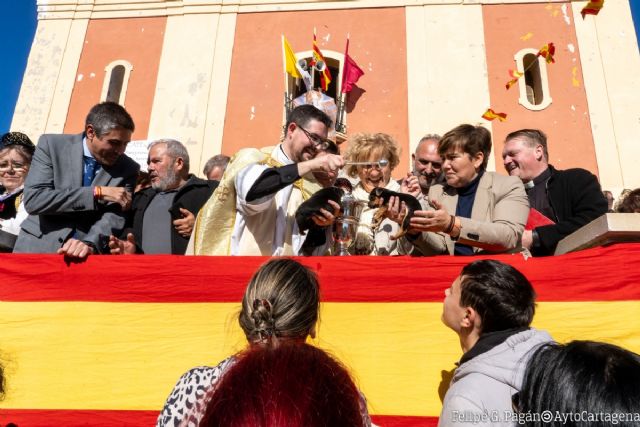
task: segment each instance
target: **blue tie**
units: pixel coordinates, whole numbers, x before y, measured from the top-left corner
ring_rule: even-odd
[[[83,186],[90,186],[95,176],[96,172],[100,167],[95,159],[91,157],[84,156],[84,161],[85,165],[83,177]]]

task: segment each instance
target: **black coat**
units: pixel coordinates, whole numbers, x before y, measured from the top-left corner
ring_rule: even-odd
[[[185,184],[180,188],[175,196],[170,212],[172,212],[172,221],[181,218],[179,208],[180,207],[188,210],[196,216],[218,185],[218,181],[209,181],[198,178],[192,175]],[[123,235],[125,239],[127,232],[132,232],[134,235],[138,253],[142,253],[142,235],[144,215],[145,211],[157,193],[153,188],[147,188],[135,194],[133,199],[129,226]],[[161,226],[165,229],[158,232],[166,230],[171,232],[171,238],[172,254],[182,255],[185,253],[189,238],[181,236],[176,230],[173,224],[171,223]]]
[[[0,219],[8,219],[15,218],[17,214],[17,210],[20,203],[18,198],[23,194],[22,190],[15,193],[6,199],[0,202]]]
[[[560,171],[550,166],[551,176],[546,184],[546,194],[554,214],[554,224],[542,226],[535,229],[539,238],[539,245],[531,248],[532,255],[553,255],[559,241],[583,226],[606,213],[608,209],[607,201],[601,190],[600,185],[595,175],[586,170],[578,168]]]

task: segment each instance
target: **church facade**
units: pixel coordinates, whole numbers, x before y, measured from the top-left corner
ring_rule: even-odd
[[[11,128],[27,133],[34,141],[43,133],[81,133],[87,110],[98,101],[113,100],[124,105],[136,121],[135,141],[167,137],[186,143],[197,175],[208,158],[219,153],[232,155],[240,148],[270,146],[279,141],[288,100],[300,94],[301,84],[286,73],[282,42],[284,35],[298,59],[311,59],[313,32],[333,79],[326,92],[342,106],[347,135],[359,132],[385,132],[395,137],[402,149],[403,162],[393,173],[397,178],[410,169],[410,154],[423,134],[444,132],[461,123],[483,124],[493,132],[494,154],[488,167],[505,174],[500,155],[505,135],[520,128],[539,128],[549,135],[550,162],[558,168],[584,167],[598,176],[603,188],[616,192],[640,186],[640,169],[634,164],[640,152],[640,58],[628,0],[607,2],[598,15],[580,15],[587,1],[521,0],[359,0],[309,1],[271,0],[38,0],[39,21]],[[365,73],[350,93],[342,94],[341,79],[347,37],[350,55]],[[507,115],[505,121],[482,119],[487,108]],[[554,63],[537,54],[551,42],[555,48]],[[514,71],[523,74],[509,90],[505,86]]]

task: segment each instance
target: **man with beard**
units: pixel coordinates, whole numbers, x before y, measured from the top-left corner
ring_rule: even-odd
[[[218,185],[218,181],[206,181],[189,174],[189,155],[184,145],[176,140],[162,139],[152,142],[149,148],[148,170],[152,186],[135,194],[132,207],[132,232],[128,233],[124,241],[111,235],[109,244],[112,254],[131,254],[135,253],[184,255],[195,221],[196,215]]]
[[[199,255],[253,255],[274,256],[299,255],[306,237],[299,232],[295,218],[295,213],[299,205],[322,186],[314,176],[313,172],[333,174],[344,165],[342,156],[326,152],[334,144],[326,138],[332,120],[323,112],[311,105],[300,105],[288,114],[283,141],[276,146],[259,149],[248,148],[239,151],[229,165],[220,186],[202,210],[197,220],[197,231],[187,252]],[[334,213],[323,211],[323,217],[313,221],[320,227],[330,226],[334,219]],[[323,248],[318,248],[319,255]]]
[[[525,230],[522,236],[522,246],[530,250],[533,256],[553,255],[560,240],[607,212],[608,206],[596,176],[586,170],[579,168],[558,170],[548,163],[547,137],[542,131],[534,129],[523,129],[507,134],[502,154],[504,166],[509,175],[518,177],[523,181],[531,207],[549,219],[550,224],[538,226],[531,230]]]
[[[125,211],[129,209],[139,166],[124,153],[135,127],[132,118],[122,106],[112,102],[105,102],[93,106],[86,118],[84,132],[76,135],[63,135],[45,134],[40,137],[25,183],[23,203],[29,215],[22,223],[20,232],[14,248],[15,253],[59,253],[71,260],[82,260],[94,253],[109,253],[108,238],[110,234],[121,232],[125,225]]]
[[[418,181],[421,191],[421,195],[418,195],[418,200],[426,198],[429,192],[429,188],[434,184],[443,182],[442,161],[438,153],[438,146],[441,136],[434,134],[428,134],[423,137],[418,144],[415,152],[412,156],[412,160],[414,165],[413,174],[418,177]]]

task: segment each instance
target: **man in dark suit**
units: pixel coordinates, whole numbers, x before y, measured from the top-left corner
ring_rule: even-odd
[[[45,134],[40,137],[25,184],[24,195],[24,204],[29,216],[23,223],[13,253],[59,253],[68,258],[81,260],[94,253],[109,253],[108,239],[111,234],[119,234],[125,226],[125,211],[130,208],[133,189],[140,166],[123,153],[135,128],[132,118],[122,106],[110,101],[93,106],[86,119],[84,133],[76,135],[59,135]]]
[[[553,255],[560,240],[607,212],[608,206],[596,176],[584,169],[578,168],[558,170],[548,163],[547,137],[542,131],[535,129],[521,129],[507,135],[502,154],[504,166],[509,175],[518,177],[523,181],[532,210],[548,218],[547,224],[537,226],[531,230],[525,230],[522,236],[522,246],[530,250],[533,256]]]

